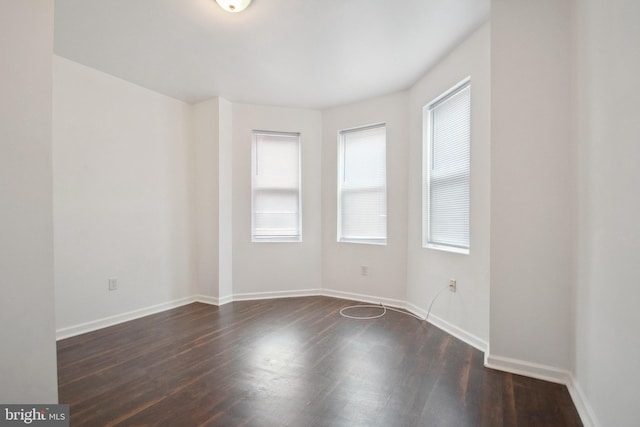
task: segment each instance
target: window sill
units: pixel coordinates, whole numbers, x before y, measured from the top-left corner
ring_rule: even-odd
[[[470,255],[470,251],[469,248],[462,248],[450,246],[434,244],[427,244],[422,246],[427,249],[431,249],[448,252],[466,255]]]
[[[288,238],[290,239],[284,238],[279,238],[281,239],[275,238],[253,238],[251,243],[301,243],[303,239],[297,238]]]
[[[337,240],[339,244],[340,243],[344,243],[365,244],[383,246],[387,246],[387,242],[385,238],[385,240],[379,239],[356,239],[342,238]]]

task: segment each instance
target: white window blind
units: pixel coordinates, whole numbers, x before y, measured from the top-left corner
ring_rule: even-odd
[[[471,137],[470,120],[470,81],[467,79],[425,107],[424,111],[425,129],[425,157],[426,181],[424,187],[425,212],[423,213],[424,246],[464,253],[468,253],[470,245],[470,141]]]
[[[387,235],[386,176],[386,126],[383,124],[342,131],[340,133],[338,192],[338,241],[358,243],[386,244]]]
[[[295,133],[283,133],[260,131],[253,131],[252,161],[252,242],[294,242],[301,241],[301,194],[300,171],[300,135]]]

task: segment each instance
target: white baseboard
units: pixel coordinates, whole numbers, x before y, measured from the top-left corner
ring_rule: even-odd
[[[229,295],[219,298],[219,305],[222,305],[233,302],[234,301],[233,296],[234,295]]]
[[[539,379],[560,384],[568,384],[572,376],[568,371],[549,366],[520,360],[516,359],[488,354],[485,358],[485,366],[489,368],[511,373]]]
[[[196,295],[195,298],[195,302],[198,302],[206,304],[218,306],[221,305],[219,299],[220,298],[203,295]]]
[[[60,340],[100,329],[143,317],[192,303],[196,301],[196,297],[186,297],[183,298],[151,306],[146,307],[123,313],[98,319],[92,321],[58,329],[56,331],[56,340]]]
[[[362,294],[328,289],[321,289],[317,295],[319,295],[343,299],[358,301],[373,304],[382,304],[390,307],[406,309],[406,302],[401,300],[393,299]]]
[[[477,349],[486,354],[488,349],[488,343],[480,338],[474,335],[431,313],[430,313],[427,321],[440,329]]]
[[[489,368],[524,376],[534,378],[565,385],[567,388],[582,422],[585,427],[600,427],[594,412],[579,384],[571,372],[553,367],[545,365],[533,363],[511,358],[491,355],[487,353],[485,359],[485,366]]]
[[[203,295],[195,295],[195,302],[198,302],[212,305],[219,306],[236,301],[243,301],[258,300],[280,298],[284,298],[308,296],[315,296],[320,295],[319,290],[311,289],[306,290],[282,291],[251,293],[245,293],[229,295],[220,298]]]
[[[601,425],[597,419],[594,412],[577,380],[571,374],[571,382],[567,386],[570,394],[583,423],[584,427],[600,427]]]
[[[217,298],[203,295],[198,295],[195,297],[196,301],[213,305],[221,305],[235,301],[243,301],[258,300],[280,298],[289,298],[313,296],[325,296],[348,300],[352,300],[374,304],[383,304],[390,307],[401,308],[406,309],[406,304],[404,301],[386,298],[377,297],[361,294],[339,291],[324,289],[307,289],[303,290],[276,291],[270,292],[244,293],[235,294],[221,298]]]
[[[280,298],[286,298],[310,296],[316,296],[320,295],[321,289],[305,289],[303,290],[275,291],[269,292],[244,293],[234,294],[230,297],[230,301],[243,301],[256,300]]]
[[[348,299],[375,304],[382,304],[391,307],[404,309],[420,317],[424,318],[427,312],[414,305],[402,300],[378,297],[367,295],[326,289],[322,289],[322,295],[344,299]],[[476,348],[481,351],[487,353],[488,345],[485,341],[474,335],[430,313],[428,322],[449,334]]]
[[[235,301],[241,301],[312,296],[325,296],[374,304],[381,304],[391,307],[404,309],[422,318],[426,317],[426,312],[418,307],[405,301],[355,293],[326,289],[307,289],[299,290],[233,294],[219,298],[203,295],[198,295],[183,298],[72,326],[56,330],[56,339],[60,340],[175,308],[195,302],[199,302],[218,306]],[[491,355],[489,351],[489,346],[487,342],[437,316],[430,314],[428,322],[455,337],[485,353],[485,366],[489,368],[566,385],[578,412],[585,427],[600,427],[594,412],[585,395],[578,383],[569,371],[548,366],[506,357]]]
[[[205,295],[196,295],[175,300],[111,316],[106,317],[56,330],[56,340],[60,340],[68,338],[125,322],[178,307],[195,302],[199,302],[212,305],[219,306],[235,301],[259,300],[264,299],[312,296],[322,295],[322,289],[307,289],[303,290],[282,291],[236,294],[219,298]]]

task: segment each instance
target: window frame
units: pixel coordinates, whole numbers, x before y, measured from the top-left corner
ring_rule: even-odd
[[[251,162],[251,239],[252,243],[297,243],[302,242],[303,235],[302,222],[302,138],[300,132],[269,131],[261,130],[252,130],[252,137]],[[297,188],[298,210],[297,235],[293,236],[258,236],[256,233],[256,223],[255,196],[256,192],[266,192],[270,190],[256,189],[255,184],[255,178],[259,160],[257,156],[257,146],[259,136],[265,135],[272,136],[297,137],[297,173],[298,177]],[[292,186],[291,192],[297,192]],[[279,189],[279,193],[285,190]]]
[[[422,197],[423,201],[422,206],[422,226],[423,230],[422,243],[423,248],[431,249],[468,255],[471,249],[471,142],[472,138],[471,131],[472,118],[471,107],[471,77],[468,76],[434,99],[423,107],[423,156],[422,160],[423,182]],[[467,202],[468,208],[467,236],[468,235],[467,245],[463,246],[438,242],[434,242],[431,235],[433,221],[431,217],[430,203],[432,188],[432,179],[433,143],[433,113],[435,109],[467,88],[469,91],[469,148],[468,153],[469,157],[468,162],[469,166],[465,173],[468,175],[468,191],[469,197]]]
[[[337,200],[337,243],[348,243],[378,245],[382,246],[387,245],[388,237],[388,214],[387,191],[388,186],[387,179],[387,169],[386,165],[387,157],[387,128],[386,123],[377,123],[340,130],[338,133],[338,147]],[[345,190],[342,185],[344,181],[345,165],[345,150],[346,136],[355,133],[375,129],[383,127],[385,136],[384,147],[385,177],[383,186],[373,186],[367,187],[367,191],[376,191],[377,187],[384,191],[385,205],[385,230],[384,237],[377,238],[373,237],[352,237],[343,236],[342,212],[343,196],[344,192],[364,191],[364,188],[359,190],[351,188]]]

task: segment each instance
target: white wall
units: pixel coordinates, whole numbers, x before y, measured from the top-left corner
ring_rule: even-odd
[[[457,290],[456,294],[445,291],[434,303],[431,314],[436,322],[438,318],[447,322],[447,330],[454,332],[479,348],[485,348],[489,340],[489,311],[490,197],[490,25],[485,24],[432,69],[410,89],[410,123],[411,143],[409,153],[409,197],[407,301],[425,312],[435,295],[453,279],[457,279]],[[422,248],[422,187],[423,129],[422,110],[424,106],[468,76],[471,77],[472,104],[471,109],[471,208],[470,229],[471,233],[470,254],[466,255]]]
[[[232,104],[233,137],[232,171],[233,199],[233,294],[253,294],[265,292],[298,291],[320,288],[322,251],[321,242],[321,138],[321,112],[313,110]],[[251,243],[251,156],[252,130],[295,132],[301,133],[302,160],[302,243]]]
[[[0,403],[57,403],[57,378],[54,324],[54,307],[51,136],[51,81],[53,38],[53,2],[38,0],[0,1],[0,151],[0,272],[0,287],[2,294],[0,303]]]
[[[218,98],[218,112],[219,176],[219,198],[218,202],[219,210],[218,216],[219,220],[219,296],[228,300],[232,297],[233,291],[233,215],[233,110],[231,102],[222,98]]]
[[[493,0],[491,16],[491,135],[491,288],[490,311],[490,359],[506,358],[562,369],[570,369],[572,351],[571,310],[571,287],[573,279],[573,223],[575,218],[574,165],[571,140],[570,99],[570,8],[567,0],[543,0],[532,2],[517,2]]]
[[[613,0],[609,1],[583,0],[574,2],[576,17],[575,48],[577,53],[574,74],[576,80],[577,138],[579,177],[578,265],[576,317],[576,376],[579,385],[593,409],[594,418],[603,426],[640,426],[640,413],[637,407],[640,376],[640,311],[638,307],[640,297],[638,256],[640,252],[640,200],[638,196],[640,149],[640,108],[637,100],[640,96],[638,77],[640,73],[640,3],[636,1]]]
[[[191,106],[59,57],[54,57],[53,78],[53,160],[55,252],[56,327],[61,328],[189,297],[195,293],[194,281],[195,259],[192,242],[191,183],[190,164]],[[108,292],[107,279],[115,276],[120,283],[117,291]]]
[[[196,290],[201,295],[214,298],[219,298],[219,159],[219,98],[213,98],[193,106],[193,146],[192,169],[194,173],[193,188],[193,199],[195,226],[196,232],[193,236],[195,244],[196,270]]]
[[[403,92],[323,111],[322,181],[323,247],[323,287],[329,291],[333,291],[404,301],[406,277],[407,202],[408,110],[408,93]],[[337,187],[338,131],[376,123],[386,123],[387,131],[387,245],[374,245],[337,242]],[[361,275],[361,266],[368,266],[368,276]]]
[[[215,97],[197,104],[193,106],[193,147],[192,168],[194,172],[193,186],[195,227],[196,232],[193,236],[196,249],[196,287],[200,299],[215,304],[228,303],[233,295],[233,235],[232,231],[233,215],[233,183],[232,176],[233,154],[232,125],[232,104],[223,98]]]

